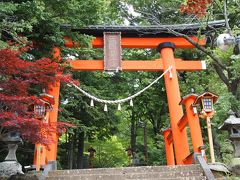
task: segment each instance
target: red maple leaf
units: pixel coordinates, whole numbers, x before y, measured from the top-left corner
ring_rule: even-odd
[[[8,49],[0,50],[0,126],[7,130],[12,131],[17,131],[21,133],[22,138],[30,142],[35,143],[40,143],[47,145],[53,141],[49,136],[48,136],[50,132],[56,131],[60,134],[65,132],[67,126],[74,126],[68,123],[58,122],[54,124],[46,123],[39,119],[35,118],[35,115],[31,106],[43,103],[38,98],[36,94],[32,94],[31,90],[37,87],[40,89],[46,88],[49,84],[57,81],[61,81],[68,82],[73,81],[71,75],[67,75],[63,74],[64,68],[60,66],[57,62],[49,58],[44,58],[34,61],[30,61],[24,60],[20,58],[21,53],[19,51],[15,51]]]

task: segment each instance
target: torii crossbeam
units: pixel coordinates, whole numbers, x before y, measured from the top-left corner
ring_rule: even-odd
[[[125,71],[163,71],[164,69],[163,63],[163,59],[157,59],[155,60],[123,60],[122,63],[122,70]],[[103,71],[104,69],[104,61],[102,60],[76,60],[72,61],[69,61],[73,70],[88,71]],[[185,61],[181,59],[175,59],[176,69],[178,71],[197,71],[201,70],[206,69],[206,65],[205,61]]]

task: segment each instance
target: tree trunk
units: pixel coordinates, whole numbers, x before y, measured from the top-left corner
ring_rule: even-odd
[[[158,140],[159,141],[158,137],[160,133],[160,129],[162,124],[161,124],[162,122],[161,115],[157,116],[159,117],[154,116],[154,114],[150,114],[150,119],[149,119],[152,125],[154,137],[153,136],[155,146],[159,149],[160,147],[159,148],[159,144]],[[163,114],[163,112],[160,113]]]
[[[76,157],[76,153],[77,139],[77,132],[75,129],[74,134],[72,139],[73,141],[73,157]],[[73,162],[73,166],[72,164],[74,170],[75,169],[77,168],[77,158],[73,158],[72,160]]]
[[[69,134],[68,141],[68,169],[72,169],[73,167],[73,157],[74,143],[74,136]]]
[[[144,124],[144,128],[143,126],[144,134],[144,151],[145,161],[147,161],[148,157],[148,153],[147,140],[147,127],[145,122]]]
[[[133,110],[132,110],[131,125],[131,141],[130,142],[132,150],[135,151],[136,149],[136,125],[135,114]]]
[[[83,160],[84,144],[84,138],[85,134],[84,132],[80,132],[78,135],[78,144],[77,159],[77,167],[78,169],[82,169],[83,167]]]
[[[213,136],[213,142],[216,156],[218,159],[222,159],[221,148],[219,141],[218,142],[216,131],[214,130],[212,134]]]
[[[149,119],[152,125],[153,134],[154,146],[155,144],[156,148],[159,148],[158,138],[157,138],[160,132],[159,128],[157,126],[157,120],[153,119]]]

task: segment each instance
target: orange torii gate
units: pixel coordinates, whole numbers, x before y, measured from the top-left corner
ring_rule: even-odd
[[[186,61],[174,58],[174,48],[196,48],[183,37],[177,37],[162,31],[159,33],[155,33],[144,35],[143,33],[139,38],[139,29],[113,28],[101,27],[91,28],[79,29],[71,29],[74,31],[78,31],[79,33],[91,35],[96,37],[92,42],[93,48],[103,48],[105,41],[103,35],[106,32],[120,32],[121,35],[119,44],[121,48],[156,48],[161,55],[161,59],[149,60],[125,60],[121,61],[121,71],[165,71],[171,66],[171,71],[165,74],[164,77],[170,116],[170,122],[171,128],[167,129],[163,132],[165,144],[167,163],[169,165],[189,164],[193,163],[192,157],[189,148],[188,139],[186,131],[186,125],[189,126],[194,153],[201,153],[201,148],[203,144],[202,136],[198,116],[192,104],[197,96],[193,95],[189,95],[181,99],[177,73],[179,71],[198,71],[206,69],[206,65],[204,61]],[[105,64],[104,60],[75,60],[73,61],[69,61],[73,70],[88,71],[105,71]],[[50,86],[48,92],[49,94],[54,96],[55,102],[49,116],[49,122],[57,122],[60,86],[60,82]],[[52,132],[52,136],[56,141],[56,143],[51,144],[49,150],[42,151],[40,164],[43,165],[50,161],[56,161],[57,149],[57,137],[56,132]],[[70,48],[80,46],[79,44],[74,42],[70,39],[66,37],[65,42],[65,46]],[[206,41],[205,39],[199,39],[192,35],[191,39],[199,44],[199,45],[204,46]],[[54,58],[60,58],[61,51],[60,48],[54,48]],[[183,113],[182,104],[186,106],[186,114]],[[191,29],[196,31],[200,26],[195,26]],[[179,32],[185,33],[186,29],[182,31]]]

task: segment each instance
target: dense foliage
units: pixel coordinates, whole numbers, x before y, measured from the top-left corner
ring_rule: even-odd
[[[41,143],[47,145],[52,141],[46,135],[53,130],[58,126],[59,132],[63,132],[61,126],[68,125],[65,123],[51,124],[47,124],[40,120],[36,118],[36,115],[31,107],[35,105],[45,105],[39,99],[34,92],[38,89],[46,89],[49,83],[53,83],[62,79],[66,79],[63,75],[59,76],[56,76],[57,73],[62,71],[63,68],[59,67],[58,63],[54,61],[49,58],[43,58],[39,60],[33,62],[20,59],[20,54],[19,52],[7,49],[2,49],[4,50],[0,50],[0,72],[1,76],[0,85],[1,88],[0,97],[1,102],[0,107],[1,136],[2,136],[9,131],[17,131],[21,133],[22,138],[29,141],[33,143]],[[43,127],[46,130],[42,131]],[[70,78],[69,76],[66,77]]]
[[[38,0],[26,1],[0,1],[0,8],[0,74],[0,123],[0,127],[22,131],[22,137],[33,143],[38,142],[47,144],[48,142],[41,138],[40,130],[42,126],[46,127],[41,121],[34,119],[34,114],[28,111],[29,104],[40,103],[37,97],[48,84],[57,80],[69,80],[69,76],[62,77],[54,76],[59,72],[70,73],[70,69],[63,69],[65,58],[71,56],[82,59],[103,59],[103,51],[90,48],[88,40],[92,37],[80,36],[76,33],[59,27],[70,25],[74,27],[81,27],[89,25],[117,25],[121,24],[138,25],[152,25],[186,23],[199,22],[203,24],[203,30],[206,21],[224,19],[222,1],[218,0],[213,1],[209,0],[165,0],[161,1],[153,0],[140,0],[136,1],[126,0],[117,1],[113,0],[103,0],[89,1],[79,0],[61,1]],[[60,168],[78,168],[87,167],[88,148],[93,147],[97,150],[93,167],[129,166],[126,149],[130,146],[135,150],[140,160],[140,165],[165,164],[165,156],[163,138],[159,132],[169,126],[169,117],[165,90],[163,81],[160,81],[135,100],[133,107],[123,103],[121,111],[117,111],[117,107],[113,105],[108,107],[108,112],[103,112],[103,104],[95,103],[94,107],[90,107],[90,99],[83,95],[74,88],[62,85],[61,90],[59,120],[76,125],[76,128],[69,129],[59,140],[58,160]],[[185,59],[199,59],[207,61],[208,69],[203,72],[179,72],[180,86],[182,96],[187,95],[193,88],[198,95],[207,89],[218,94],[219,99],[215,106],[216,114],[212,120],[215,151],[218,161],[229,163],[232,149],[225,133],[219,132],[218,127],[227,117],[229,108],[240,114],[240,56],[233,54],[232,47],[226,51],[219,50],[213,41],[207,44],[205,51],[201,49],[187,50],[177,50],[174,56]],[[161,73],[138,72],[130,73],[109,74],[100,72],[71,72],[73,78],[79,80],[83,89],[98,97],[108,99],[118,99],[129,96],[145,87]],[[123,49],[123,59],[154,59],[159,57],[159,53],[152,50],[127,50]],[[240,5],[239,0],[228,2],[229,23],[233,34],[237,35],[239,30],[238,26],[239,12],[235,10]],[[85,43],[81,48],[69,49],[63,46],[63,36],[69,36],[75,40],[80,40]],[[59,63],[52,59],[50,53],[53,46],[61,46],[63,61]],[[207,132],[204,120],[201,125],[205,144],[208,145]],[[209,36],[211,40],[215,38],[226,29],[212,31]],[[31,164],[30,156],[20,153],[22,157],[18,160]],[[147,132],[147,148],[144,144],[144,127]],[[32,147],[25,143],[24,148],[31,152]],[[47,128],[51,132],[51,127]]]
[[[206,11],[207,7],[213,3],[213,0],[187,0],[187,2],[183,3],[180,8],[182,13],[193,14],[200,18],[202,18],[206,15]]]

